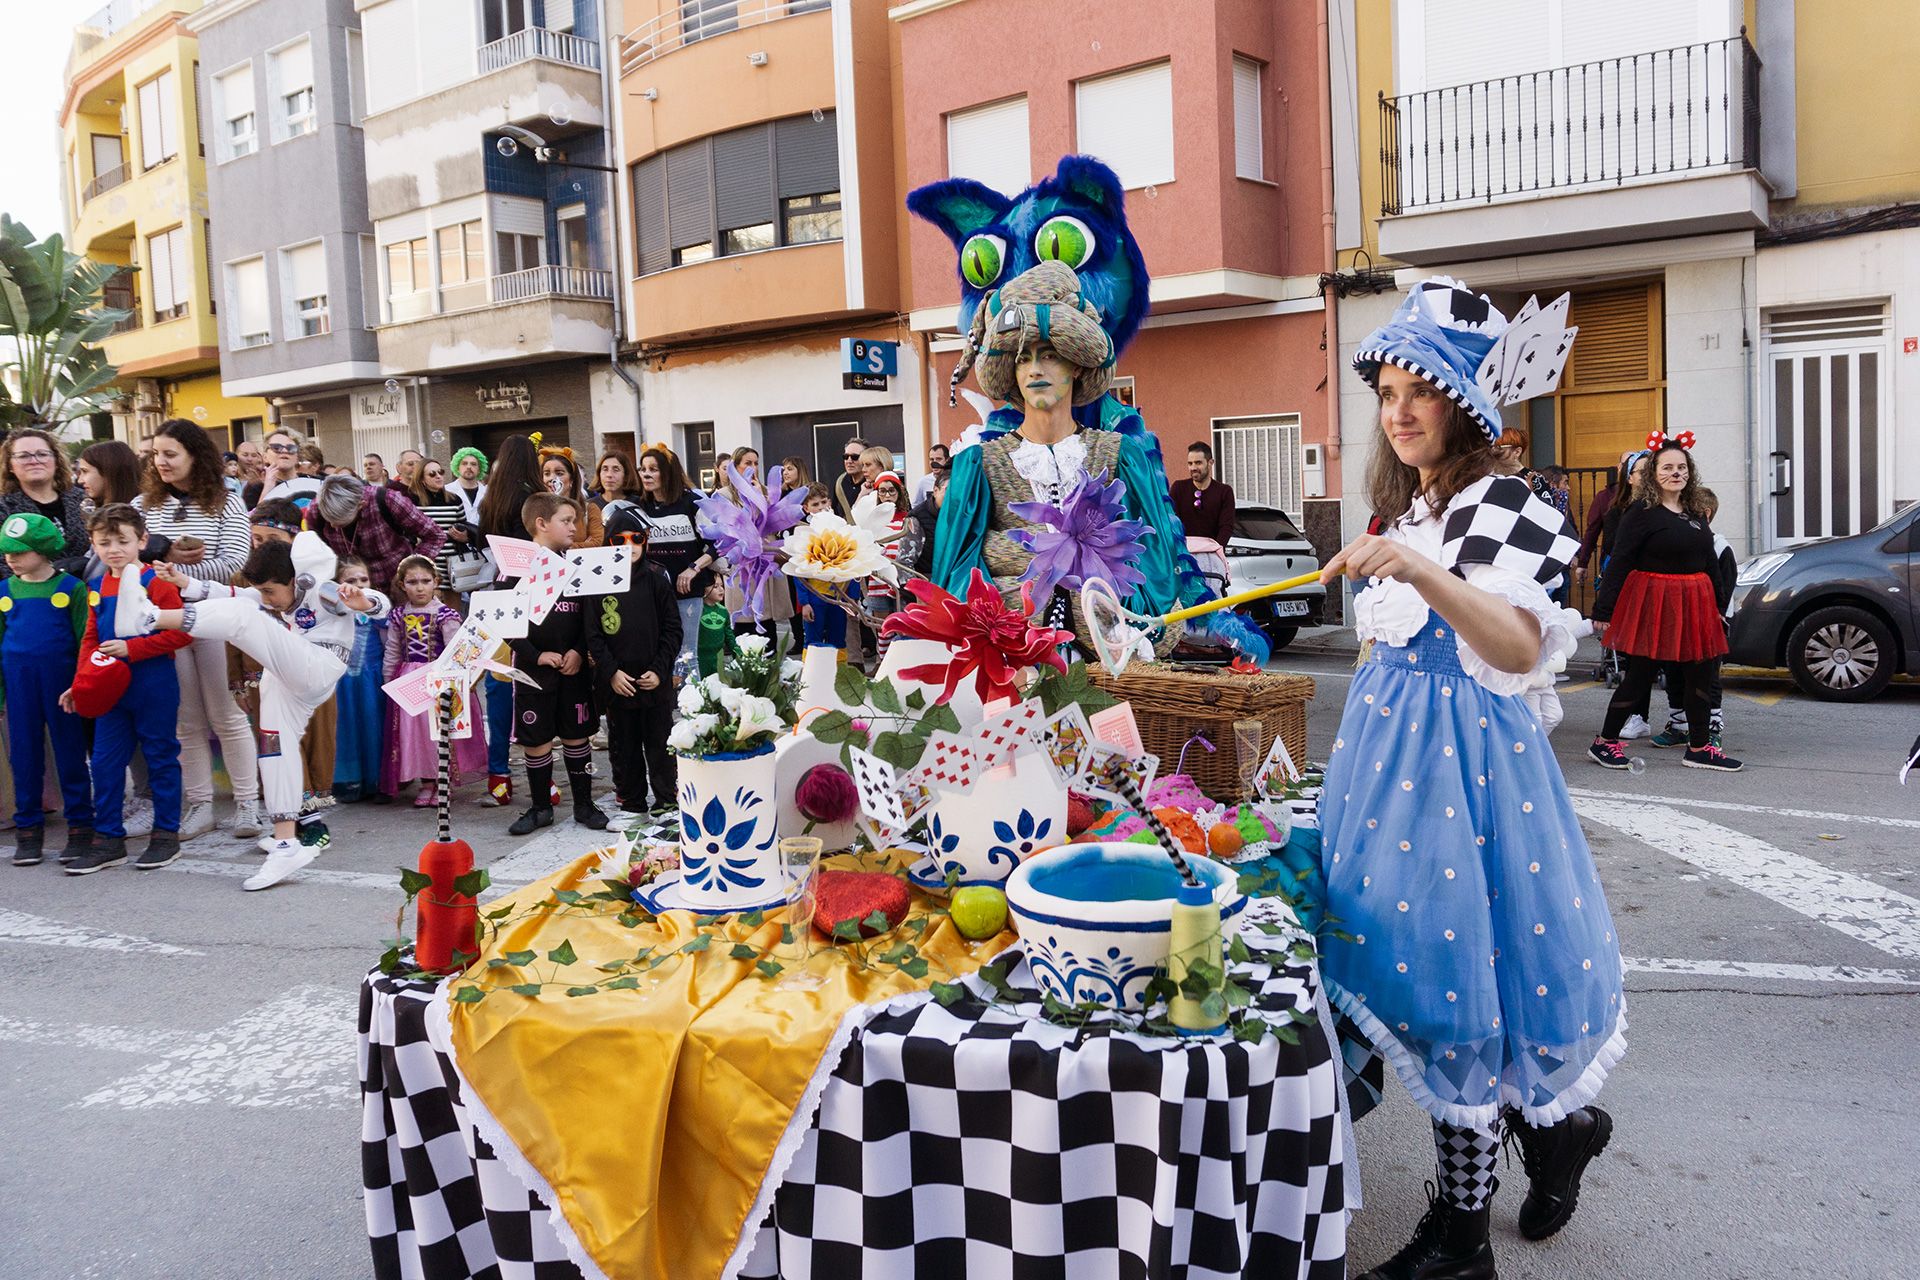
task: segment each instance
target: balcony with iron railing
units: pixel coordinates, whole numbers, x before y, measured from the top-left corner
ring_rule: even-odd
[[[608,270],[547,264],[390,297],[386,301],[386,321],[378,329],[382,363],[391,370],[420,371],[474,366],[502,359],[604,352],[611,331],[614,272]]]
[[[1382,253],[1415,263],[1447,260],[1494,246],[1501,234],[1535,242],[1512,247],[1538,249],[1764,225],[1766,192],[1759,178],[1760,62],[1743,29],[1739,36],[1379,99]],[[1543,220],[1537,206],[1542,199],[1562,200],[1568,207]]]
[[[477,60],[478,72],[483,75],[533,60],[551,61],[596,71],[601,65],[599,46],[594,42],[566,32],[540,27],[527,27],[484,45],[478,51]]]
[[[703,40],[790,17],[829,10],[830,0],[684,0],[677,4],[668,4],[664,12],[619,36],[620,74],[627,75],[660,57]]]

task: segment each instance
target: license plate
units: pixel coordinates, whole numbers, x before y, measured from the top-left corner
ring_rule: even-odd
[[[1306,616],[1309,611],[1309,602],[1302,600],[1283,600],[1275,601],[1274,610],[1275,616],[1280,617]]]

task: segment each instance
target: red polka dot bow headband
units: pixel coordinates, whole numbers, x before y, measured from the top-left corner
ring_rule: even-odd
[[[1655,429],[1648,434],[1646,448],[1650,451],[1656,451],[1670,444],[1675,445],[1690,451],[1695,447],[1695,436],[1690,430],[1684,430],[1676,435],[1670,436],[1661,430]]]

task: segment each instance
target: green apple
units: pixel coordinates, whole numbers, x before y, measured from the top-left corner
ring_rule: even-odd
[[[1007,900],[1002,890],[989,886],[969,886],[956,889],[951,896],[949,913],[956,928],[968,939],[981,940],[995,936],[1006,927],[1008,916]]]

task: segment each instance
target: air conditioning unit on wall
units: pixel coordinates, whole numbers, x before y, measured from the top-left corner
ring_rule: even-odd
[[[162,390],[158,380],[150,379],[140,379],[135,382],[134,401],[134,409],[136,413],[147,412],[160,412],[163,408]]]

